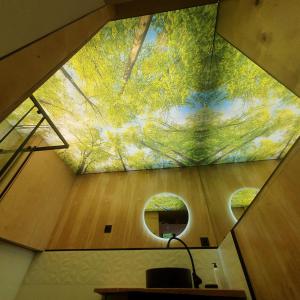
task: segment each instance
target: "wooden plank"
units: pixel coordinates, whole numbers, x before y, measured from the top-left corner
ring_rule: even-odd
[[[113,2],[115,5],[115,19],[120,19],[146,15],[151,14],[186,8],[192,7],[209,4],[217,3],[217,0],[191,0],[187,1],[179,0],[174,0],[162,1],[158,0],[146,1],[134,0],[132,1],[107,1],[108,3]]]
[[[57,31],[50,35],[43,38],[23,49],[11,55],[0,61],[0,88],[1,92],[0,97],[0,121],[2,120],[20,104],[24,100],[30,95],[52,75],[94,35],[107,22],[111,19],[114,12],[112,6],[106,6]]]
[[[90,249],[113,248],[151,248],[166,247],[167,240],[158,239],[151,236],[145,228],[143,221],[144,209],[145,204],[150,197],[158,193],[167,192],[178,194],[185,200],[191,213],[190,220],[190,226],[182,237],[189,246],[200,247],[200,236],[208,236],[212,247],[216,245],[215,239],[201,185],[199,174],[197,168],[176,168],[167,170],[151,170],[127,172],[119,172],[84,175],[76,178],[71,194],[65,206],[64,211],[49,243],[48,249]],[[105,224],[112,225],[112,232],[108,234],[103,232]],[[173,247],[182,246],[174,241]]]
[[[225,0],[220,3],[217,26],[217,32],[270,74],[296,94],[300,96],[300,8],[299,0],[282,1],[280,0],[259,0],[255,1],[251,0]]]
[[[244,291],[240,290],[216,289],[206,289],[184,288],[97,288],[93,290],[100,295],[111,295],[126,294],[137,293],[141,295],[152,294],[166,294],[187,296],[191,295],[198,296],[223,297],[225,300],[227,296],[228,297],[239,299],[246,299],[246,295]]]
[[[260,189],[272,173],[277,166],[279,162],[278,160],[271,160],[269,161],[265,161],[241,163],[225,164],[204,166],[199,168],[204,191],[210,213],[211,219],[215,232],[216,237],[218,244],[222,242],[225,237],[235,224],[235,222],[230,211],[229,205],[230,195],[240,188],[248,187]]]
[[[143,222],[143,209],[147,200],[156,193],[165,192],[171,192],[183,196],[192,212],[191,221],[191,226],[187,233],[182,238],[191,246],[200,246],[200,236],[208,236],[212,246],[216,246],[215,236],[211,222],[212,220],[219,243],[232,228],[234,224],[228,208],[228,200],[231,193],[242,187],[261,187],[277,165],[277,161],[259,162],[206,166],[195,168],[125,172],[120,172],[84,175],[76,178],[71,194],[65,205],[64,211],[53,233],[48,249],[90,249],[113,248],[149,248],[164,247],[166,242],[151,237],[145,229]],[[111,233],[106,235],[103,231],[105,225],[113,225]]]
[[[31,248],[38,249],[44,249],[48,242],[51,234],[57,221],[64,202],[71,188],[75,176],[63,162],[57,156],[55,152],[51,151],[45,151],[43,152],[37,152],[32,155],[21,172],[15,180],[14,183],[2,199],[0,203],[0,237],[11,242]]]
[[[148,227],[152,233],[157,234],[155,235],[159,236],[159,212],[155,211],[146,211],[145,214],[145,222]]]
[[[275,300],[284,299],[294,300],[299,299],[300,291],[300,236],[299,232],[300,224],[300,208],[299,201],[300,187],[299,183],[300,173],[300,141],[298,140],[296,144],[288,154],[257,198],[244,217],[236,227],[234,231],[245,265],[257,299],[271,299]]]

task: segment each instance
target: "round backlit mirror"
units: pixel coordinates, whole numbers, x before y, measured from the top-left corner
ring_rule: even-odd
[[[183,199],[179,196],[175,194],[169,193],[160,193],[151,197],[147,202],[144,209],[144,218],[146,226],[149,230],[152,233],[158,237],[168,239],[174,234],[179,235],[184,231],[187,226],[189,216],[187,207]]]
[[[236,222],[243,214],[247,208],[249,206],[256,196],[259,190],[260,189],[254,188],[243,188],[238,190],[233,193],[232,194],[230,198],[230,206],[233,217]]]

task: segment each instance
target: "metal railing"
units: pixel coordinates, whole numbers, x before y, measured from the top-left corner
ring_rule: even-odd
[[[9,157],[4,163],[0,170],[0,182],[17,159],[19,155],[25,152],[29,153],[23,162],[20,166],[12,176],[8,183],[4,188],[2,192],[0,190],[0,199],[2,198],[3,194],[7,191],[9,187],[33,152],[37,151],[41,151],[61,149],[65,149],[69,147],[69,145],[63,136],[50,118],[35,97],[33,95],[29,97],[33,101],[33,106],[6,132],[0,139],[0,154],[8,154],[12,153]],[[9,137],[16,131],[20,128],[20,125],[23,120],[32,113],[33,113],[35,108],[37,109],[37,113],[41,116],[40,120],[33,126],[28,126],[27,128],[33,128],[31,130],[17,147],[16,149],[6,150],[2,146]],[[58,137],[62,144],[57,145],[41,146],[35,146],[27,145],[36,132],[41,126],[44,121],[47,122],[50,127],[55,133]]]

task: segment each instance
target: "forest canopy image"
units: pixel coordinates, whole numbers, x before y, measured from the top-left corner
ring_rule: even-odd
[[[186,211],[187,209],[186,205],[185,204],[180,197],[175,194],[169,193],[160,193],[151,197],[148,201],[145,208],[145,211]]]
[[[255,188],[243,188],[236,191],[231,195],[230,204],[232,208],[245,207],[245,208],[249,206],[259,192],[259,189]]]
[[[77,174],[116,171],[178,167],[274,159],[283,157],[300,134],[300,99],[231,45],[215,32],[217,5],[204,6],[110,22],[106,25],[74,56],[43,85],[34,94],[69,143],[71,148],[58,152],[60,156]],[[33,105],[27,99],[7,120],[12,124]],[[45,129],[42,134],[48,143],[53,143],[53,136]]]

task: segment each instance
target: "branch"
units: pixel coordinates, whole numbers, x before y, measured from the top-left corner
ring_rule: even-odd
[[[102,118],[102,115],[97,106],[91,101],[90,100],[84,93],[80,88],[75,82],[71,76],[64,67],[61,67],[61,70],[63,74],[69,81],[73,86],[79,93],[88,103],[96,113],[98,113]]]
[[[158,152],[161,156],[164,156],[173,161],[176,162],[177,165],[181,167],[184,167],[187,166],[175,158],[171,156],[166,153],[163,152],[157,148],[155,148],[155,147],[148,144],[143,141],[139,141],[141,144],[142,145],[154,151],[154,152]]]
[[[233,148],[216,159],[211,162],[211,164],[217,163],[219,161],[225,157],[233,152],[234,152],[245,146],[245,145],[249,143],[259,136],[260,135],[262,135],[267,132],[270,128],[268,127],[261,131],[254,130],[256,131],[252,132],[251,133],[250,138],[245,141],[241,144],[234,148]],[[252,135],[253,132],[256,135]],[[247,136],[247,135],[248,134],[244,135]]]
[[[41,103],[52,106],[59,109],[60,110],[67,112],[70,114],[73,114],[73,112],[66,109],[60,106],[54,104],[43,99],[38,99],[37,97],[37,100]]]

